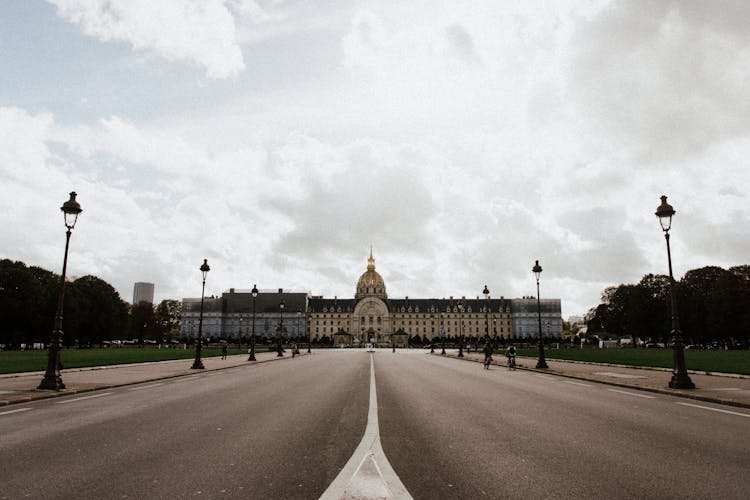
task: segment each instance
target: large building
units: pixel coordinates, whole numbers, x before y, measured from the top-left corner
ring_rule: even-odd
[[[282,330],[285,337],[306,338],[305,319],[304,314],[307,308],[307,293],[285,292],[280,288],[277,292],[260,291],[255,299],[249,290],[236,290],[232,288],[220,297],[204,297],[202,331],[203,337],[247,339],[254,333],[256,337],[273,338]],[[182,305],[180,333],[182,337],[194,337],[198,333],[201,298],[183,298]],[[283,311],[280,306],[283,300],[284,306]]]
[[[483,297],[414,298],[388,299],[384,279],[375,269],[375,261],[370,251],[366,271],[359,277],[353,298],[310,296],[304,293],[285,293],[280,288],[278,293],[260,293],[255,300],[255,336],[271,338],[276,336],[283,320],[283,335],[290,338],[301,337],[315,341],[326,337],[336,344],[357,345],[371,343],[381,346],[405,346],[409,338],[417,335],[427,339],[437,337],[464,338],[477,341],[486,335],[503,339],[520,338],[536,338],[538,334],[537,298],[512,299]],[[247,338],[251,335],[253,298],[249,291],[238,292],[232,289],[218,298],[205,298],[204,303],[203,335],[208,337]],[[541,299],[542,336],[559,338],[562,334],[561,299]],[[197,335],[200,299],[183,299],[181,332],[184,337]],[[285,305],[283,317],[279,306],[283,298]]]
[[[140,302],[145,302],[153,304],[154,296],[154,283],[138,282],[134,283],[133,300],[132,305],[140,304]]]

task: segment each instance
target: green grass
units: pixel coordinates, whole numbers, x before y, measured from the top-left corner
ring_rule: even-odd
[[[625,348],[603,349],[588,348],[582,349],[556,349],[546,348],[545,357],[549,359],[556,359],[619,364],[635,366],[673,368],[673,352],[671,348],[653,349],[639,349]],[[688,370],[692,370],[731,373],[750,375],[750,351],[746,350],[729,351],[709,350],[685,350],[686,365]],[[538,349],[519,349],[519,355],[534,357],[538,356]]]
[[[124,348],[92,349],[63,349],[60,354],[64,369],[86,367],[183,359],[192,359],[195,355],[194,349],[157,349],[152,347],[140,348],[122,347]],[[32,351],[0,351],[0,373],[13,373],[46,370],[48,350],[34,350]],[[202,351],[202,358],[221,356],[221,350],[215,347],[204,347]],[[230,348],[228,354],[247,354],[247,349],[240,350],[235,348]],[[263,347],[255,352],[263,352],[267,350]]]

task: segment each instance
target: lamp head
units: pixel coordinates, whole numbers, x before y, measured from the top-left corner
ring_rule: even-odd
[[[204,260],[203,264],[199,268],[202,273],[203,277],[204,282],[205,281],[207,274],[210,270],[210,268],[208,264],[207,263],[207,259],[204,259]]]
[[[257,297],[259,292],[258,291],[257,286],[254,284],[252,289],[251,292],[252,297],[255,298]]]
[[[482,292],[485,296],[485,298],[489,298],[489,293],[490,293],[486,284],[485,284],[483,292]]]
[[[64,213],[64,217],[65,225],[69,230],[73,229],[77,220],[78,215],[82,212],[80,205],[76,200],[77,193],[72,191],[69,195],[70,197],[68,201],[64,202],[60,209]]]
[[[532,271],[534,274],[537,282],[539,281],[541,272],[542,272],[542,268],[539,264],[539,263],[538,259],[537,261],[536,259],[534,267],[533,266]]]
[[[655,214],[659,219],[659,221],[664,232],[670,231],[672,216],[676,213],[672,206],[667,203],[667,196],[662,194],[661,199],[661,204],[657,208]]]

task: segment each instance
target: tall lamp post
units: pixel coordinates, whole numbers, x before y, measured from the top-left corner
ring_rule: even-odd
[[[490,293],[486,284],[482,293],[484,294],[486,302],[485,311],[485,341],[489,340],[489,318],[490,304],[489,295]]]
[[[308,306],[308,310],[306,316],[306,328],[308,340],[308,346],[307,353],[311,355],[311,327],[310,329],[311,321],[311,314],[309,308],[309,304]]]
[[[445,346],[446,335],[445,328],[445,314],[446,316],[445,312],[441,313],[441,340],[442,338],[441,345],[441,355],[446,355]]]
[[[536,367],[538,369],[549,369],[545,359],[544,350],[544,345],[542,335],[541,310],[540,301],[539,281],[542,268],[537,259],[534,266],[532,269],[536,279],[537,291],[537,305],[538,319],[539,341],[539,355]]]
[[[676,285],[673,276],[671,259],[670,240],[669,231],[671,227],[671,221],[672,217],[676,212],[671,205],[667,204],[667,196],[661,195],[661,203],[657,208],[655,214],[659,219],[666,241],[670,283],[671,319],[671,332],[673,348],[673,356],[674,362],[673,375],[669,383],[669,387],[675,389],[692,389],[696,387],[687,373],[685,360],[682,334],[679,323],[676,294]]]
[[[256,306],[256,301],[258,294],[258,289],[255,283],[251,291],[252,301],[252,322],[250,344],[250,352],[249,356],[248,361],[256,361],[255,352],[255,328]]]
[[[462,302],[457,306],[459,313],[459,326],[460,330],[459,347],[459,352],[457,357],[463,357],[463,346],[464,342],[463,331],[463,321],[462,314],[464,308]]]
[[[191,369],[205,369],[201,359],[202,345],[202,326],[203,316],[204,300],[206,276],[210,269],[207,263],[207,259],[204,259],[204,263],[199,268],[202,273],[202,286],[201,303],[199,317],[198,335],[196,342],[196,348],[195,359]]]
[[[64,202],[61,208],[60,208],[64,215],[64,223],[67,229],[66,234],[66,241],[62,274],[58,296],[58,300],[54,323],[53,331],[51,336],[48,357],[47,369],[38,389],[60,390],[66,388],[61,378],[60,369],[60,353],[63,336],[62,324],[63,324],[64,293],[65,289],[66,271],[70,237],[78,216],[83,211],[76,199],[76,192],[71,192],[68,201]]]
[[[430,354],[434,353],[434,315],[430,313],[431,330],[430,349]]]
[[[277,337],[277,357],[283,357],[283,354],[281,337],[283,334],[283,315],[285,306],[284,299],[282,298],[279,305],[280,313],[279,333]]]

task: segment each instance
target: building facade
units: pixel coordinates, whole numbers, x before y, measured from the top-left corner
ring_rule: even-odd
[[[418,335],[429,340],[434,337],[463,337],[480,339],[486,335],[490,337],[509,338],[513,337],[512,302],[501,297],[497,299],[479,297],[473,298],[459,297],[420,299],[388,299],[384,279],[375,269],[375,263],[371,252],[368,262],[367,269],[358,279],[354,299],[312,297],[309,302],[308,314],[309,330],[312,339],[337,336],[340,342],[350,341],[352,345],[371,343],[381,346],[401,345],[410,337]]]
[[[280,333],[287,338],[306,338],[305,312],[307,308],[308,293],[284,292],[282,288],[277,292],[259,292],[257,297],[253,298],[249,290],[238,291],[231,289],[220,297],[204,297],[202,331],[204,337],[231,339],[249,339],[254,333],[256,337],[271,339]],[[198,333],[201,298],[183,298],[182,303],[180,333],[181,337],[195,337]],[[280,307],[283,300],[284,310]]]
[[[134,285],[133,296],[133,300],[132,304],[135,305],[141,302],[145,302],[153,304],[154,296],[154,284],[145,282],[136,282]]]
[[[311,340],[332,339],[335,344],[356,345],[370,343],[380,346],[404,346],[410,337],[419,336],[424,339],[465,337],[469,342],[478,341],[486,336],[501,339],[521,339],[538,338],[537,298],[528,297],[513,299],[482,297],[471,298],[459,297],[416,299],[411,298],[395,299],[388,298],[385,282],[375,268],[375,261],[370,251],[366,271],[359,277],[353,298],[327,298],[300,293],[276,292],[261,292],[254,300],[249,290],[237,291],[231,289],[220,297],[212,297],[204,299],[203,337],[248,339],[254,331],[256,337],[271,339],[280,333],[285,337]],[[562,334],[561,299],[541,299],[542,336],[560,338]],[[181,337],[197,336],[201,299],[183,299],[181,329]],[[282,313],[280,305],[283,298],[285,306]]]

